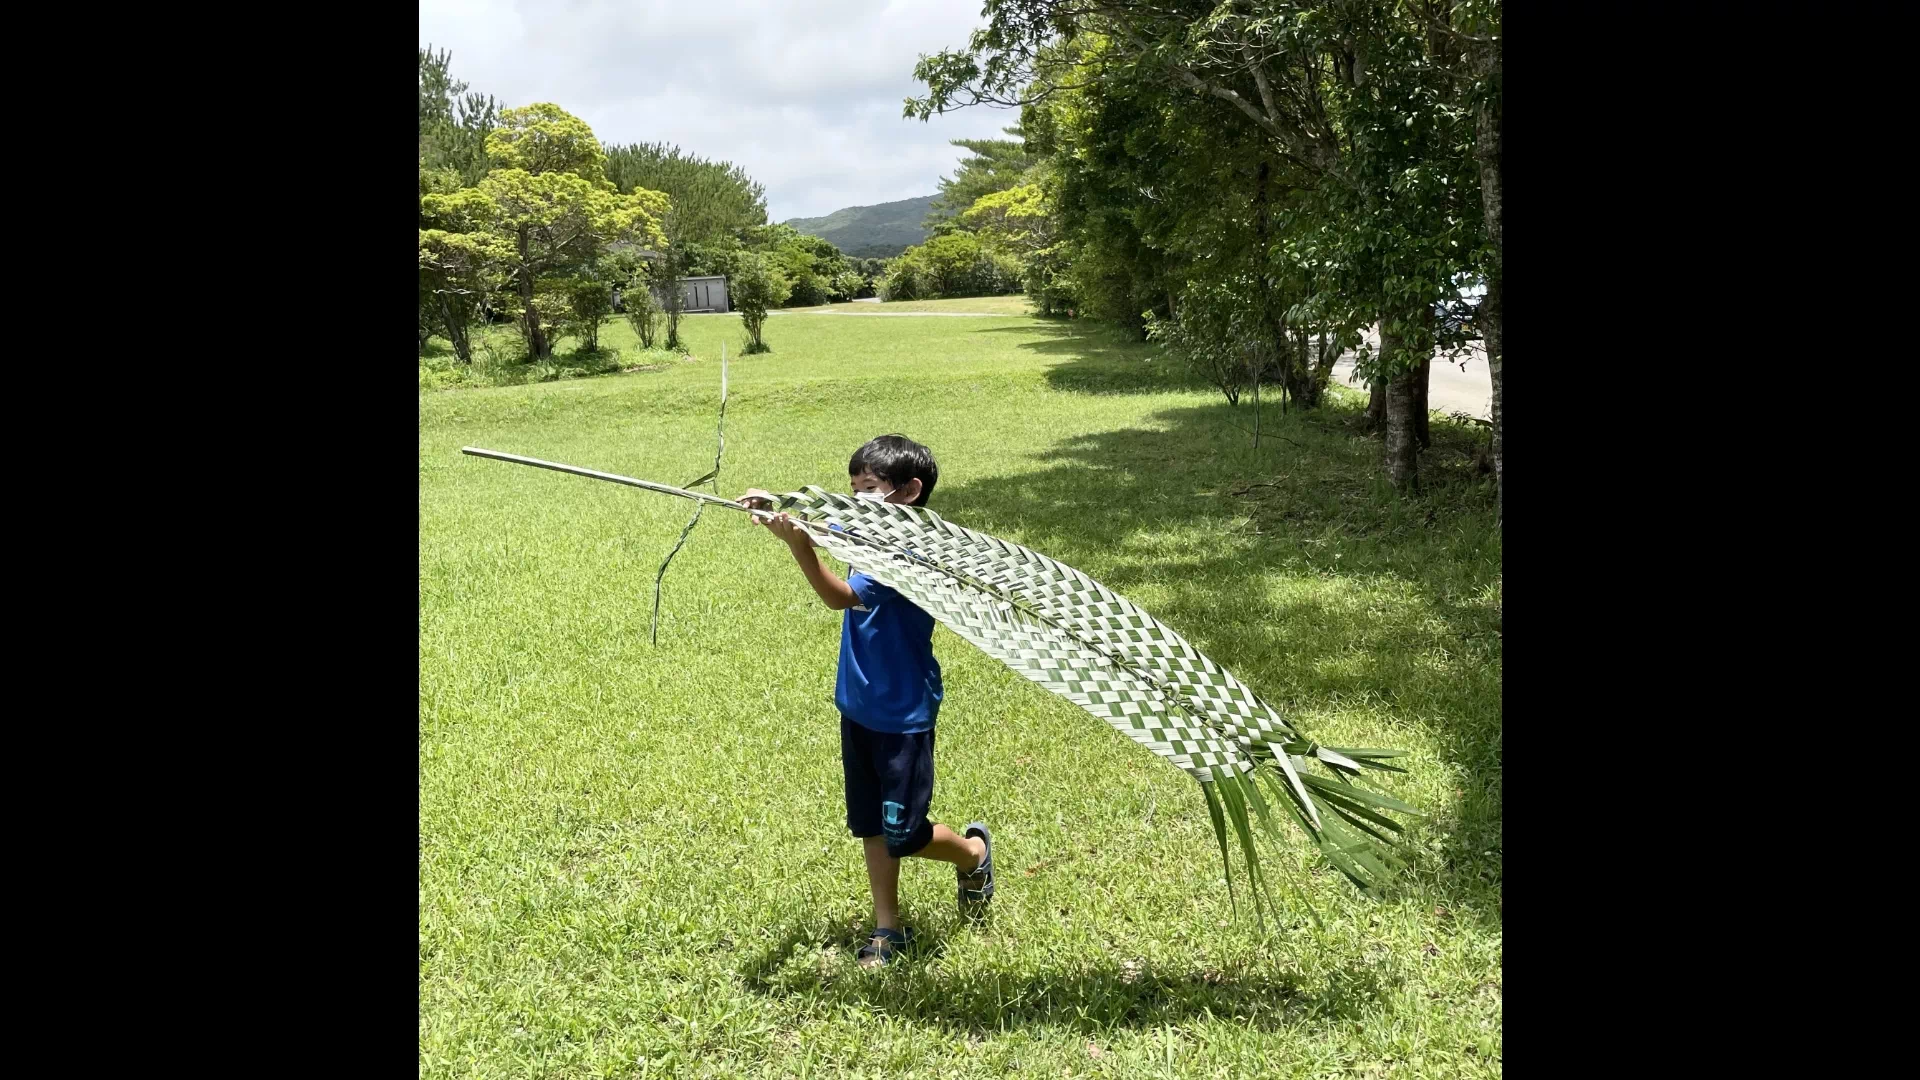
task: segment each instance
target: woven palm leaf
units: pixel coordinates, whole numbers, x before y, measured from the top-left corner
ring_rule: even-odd
[[[1364,768],[1401,771],[1383,762],[1399,751],[1324,747],[1303,736],[1246,685],[1136,605],[1072,567],[1000,538],[960,527],[923,508],[862,500],[810,487],[781,497],[782,509],[810,525],[817,542],[834,556],[902,594],[963,638],[1021,675],[1072,702],[1201,782],[1232,890],[1231,843],[1238,841],[1257,912],[1267,891],[1254,833],[1257,826],[1278,844],[1275,804],[1305,831],[1329,861],[1364,890],[1383,881],[1395,862],[1388,834],[1400,829],[1383,811],[1413,813],[1413,809],[1354,781]]]

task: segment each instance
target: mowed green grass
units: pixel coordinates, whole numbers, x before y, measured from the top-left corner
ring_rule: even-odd
[[[1265,408],[1261,449],[1250,448],[1251,415],[1172,370],[1147,347],[1075,325],[1029,319],[778,318],[767,324],[773,354],[733,360],[722,491],[844,484],[847,455],[869,436],[899,430],[933,447],[943,471],[931,505],[954,520],[1033,546],[1120,590],[1187,636],[1323,742],[1409,749],[1388,790],[1430,812],[1409,829],[1410,869],[1379,902],[1362,898],[1301,842],[1273,855],[1302,886],[1264,928],[1231,910],[1202,795],[1187,776],[939,629],[948,696],[940,721],[935,820],[993,824],[1000,891],[986,926],[959,922],[950,867],[908,860],[901,881],[904,912],[928,946],[914,959],[871,972],[851,960],[870,910],[858,843],[846,835],[832,691],[840,617],[820,606],[782,546],[738,514],[710,509],[668,574],[659,644],[647,643],[652,577],[692,504],[604,483],[459,455],[470,444],[680,484],[712,467],[719,344],[735,356],[743,338],[737,315],[689,318],[693,358],[654,372],[420,396],[420,1069],[422,1076],[1004,1076],[1486,1076],[1502,1071],[1500,542],[1487,489],[1467,463],[1477,432],[1436,423],[1424,496],[1396,501],[1377,481],[1379,445],[1352,432],[1350,402],[1308,417]]]
[[[1029,315],[1032,307],[1024,294],[982,297],[873,303],[864,301],[836,303],[814,307],[786,309],[792,313],[845,312],[856,314],[936,312]]]

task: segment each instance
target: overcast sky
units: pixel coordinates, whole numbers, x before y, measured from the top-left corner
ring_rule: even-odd
[[[1018,122],[1018,111],[969,108],[921,122],[902,118],[902,98],[924,90],[911,76],[919,54],[964,46],[981,19],[977,0],[420,0],[419,43],[452,51],[451,75],[511,106],[550,100],[585,120],[604,143],[671,142],[696,155],[737,163],[766,188],[769,220],[821,216],[837,209],[929,195],[967,152],[948,145],[950,139],[989,137]]]

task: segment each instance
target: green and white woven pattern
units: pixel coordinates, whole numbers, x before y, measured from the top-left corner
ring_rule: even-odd
[[[953,631],[1022,676],[1066,698],[1201,781],[1226,850],[1222,810],[1241,835],[1253,879],[1259,881],[1247,822],[1249,806],[1264,824],[1267,810],[1251,775],[1270,764],[1286,778],[1277,788],[1301,825],[1340,868],[1364,887],[1386,871],[1344,819],[1384,841],[1368,824],[1398,828],[1373,810],[1412,809],[1349,782],[1362,767],[1392,769],[1377,762],[1394,751],[1325,749],[1304,738],[1251,689],[1137,606],[1079,571],[1016,544],[954,525],[928,509],[862,500],[810,487],[782,497],[783,509],[814,526],[816,541],[830,553],[907,597]],[[1324,821],[1308,788],[1320,791],[1339,816]],[[1326,765],[1339,783],[1302,773],[1309,760]]]
[[[963,637],[1029,679],[1061,695],[1208,783],[1216,765],[1251,770],[1255,756],[1272,756],[1268,746],[1294,737],[1281,718],[1233,677],[1130,602],[1071,567],[1004,540],[956,526],[926,509],[849,498],[813,487],[794,495],[794,515],[856,533],[866,544],[829,531],[820,541],[831,553],[906,596]],[[992,592],[966,585],[968,580],[985,584]],[[926,573],[929,564],[949,573]]]

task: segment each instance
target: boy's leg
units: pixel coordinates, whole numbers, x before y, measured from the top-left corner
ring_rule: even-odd
[[[876,928],[899,929],[897,888],[899,873],[898,860],[888,855],[880,814],[882,779],[873,769],[874,734],[843,716],[841,729],[848,826],[851,833],[862,841],[873,902]]]
[[[952,864],[963,874],[972,873],[986,857],[986,844],[981,838],[961,836],[946,826],[928,821],[933,788],[935,732],[931,730],[923,733],[887,736],[888,745],[875,769],[883,791],[882,817],[887,856],[927,858]]]
[[[863,838],[866,867],[873,899],[875,928],[900,929],[898,914],[898,882],[900,870],[900,860],[889,856],[884,836],[872,836]]]
[[[932,838],[924,848],[913,853],[914,857],[928,858],[949,863],[956,866],[963,874],[969,874],[979,867],[986,854],[985,841],[978,837],[962,837],[943,824],[934,824],[932,828]]]

